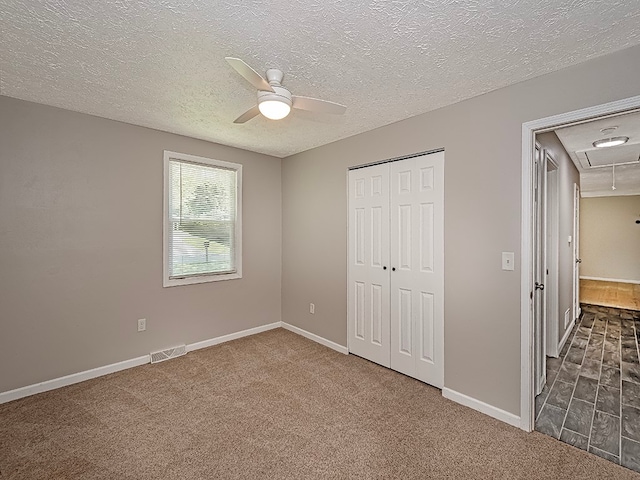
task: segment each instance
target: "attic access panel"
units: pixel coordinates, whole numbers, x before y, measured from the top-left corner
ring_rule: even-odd
[[[603,148],[594,148],[576,152],[582,166],[586,169],[597,167],[608,166],[615,164],[626,164],[635,162],[640,164],[640,143],[622,145],[617,147]]]

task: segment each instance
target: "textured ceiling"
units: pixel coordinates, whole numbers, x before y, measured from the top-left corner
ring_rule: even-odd
[[[86,0],[82,1],[0,0],[0,94],[83,112],[282,157],[331,142],[617,50],[640,43],[640,0],[524,0],[507,2],[503,0],[273,0],[269,1],[161,0]],[[233,125],[234,118],[255,104],[255,90],[225,63],[224,56],[241,57],[261,73],[271,66],[285,71],[284,83],[294,94],[322,98],[348,105],[347,115],[340,117],[297,111],[282,121],[269,121],[260,116],[244,125]]]
[[[580,172],[580,189],[582,197],[633,195],[640,195],[640,164],[639,160],[640,144],[640,112],[635,112],[592,121],[556,130],[555,132]],[[621,146],[595,149],[592,144],[597,140],[617,136],[629,136],[629,141]],[[586,157],[601,160],[601,164],[610,165],[616,164],[615,173],[616,190],[612,190],[613,178],[613,171],[611,167],[594,168],[589,165]],[[617,127],[612,133],[602,134],[601,129]],[[630,162],[639,162],[631,165],[618,165]]]

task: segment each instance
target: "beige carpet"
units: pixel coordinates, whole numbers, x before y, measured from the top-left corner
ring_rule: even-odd
[[[443,398],[438,390],[354,356],[344,356],[287,331],[278,329],[188,354],[164,363],[139,367],[0,406],[0,479],[182,479],[331,478],[378,479],[407,478],[505,479],[544,478],[617,479],[640,478],[636,473],[536,432],[528,434]]]

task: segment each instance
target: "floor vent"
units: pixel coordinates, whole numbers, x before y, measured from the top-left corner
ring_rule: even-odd
[[[176,347],[167,349],[160,351],[151,353],[151,364],[157,363],[177,357],[181,356],[186,354],[186,345],[181,345]]]

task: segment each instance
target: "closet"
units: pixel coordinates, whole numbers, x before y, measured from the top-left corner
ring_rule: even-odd
[[[348,347],[350,352],[440,388],[443,384],[444,315],[444,245],[443,236],[444,214],[444,151],[421,154],[395,161],[349,170],[348,204]]]

